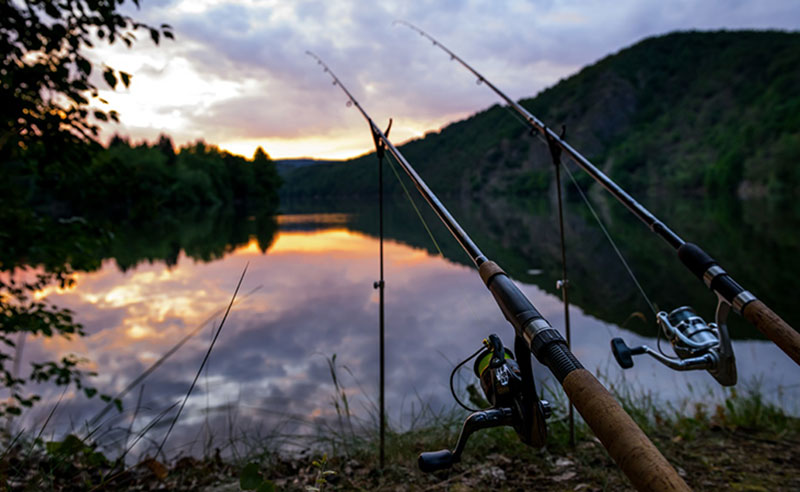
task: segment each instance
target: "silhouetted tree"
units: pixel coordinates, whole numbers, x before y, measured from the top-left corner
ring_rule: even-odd
[[[176,160],[176,154],[174,146],[171,138],[167,135],[161,134],[157,143],[156,146],[167,159],[167,164],[171,166],[175,164]]]
[[[278,190],[282,181],[277,172],[276,166],[264,149],[259,146],[254,153],[253,162],[253,174],[255,182],[257,188],[256,192],[258,196],[256,202],[261,206],[276,206],[278,202]]]
[[[0,324],[0,382],[10,390],[11,399],[0,404],[0,414],[19,414],[22,407],[32,406],[39,396],[24,391],[25,381],[45,382],[82,387],[83,372],[78,369],[78,359],[72,355],[57,361],[33,362],[28,376],[13,373],[6,365],[12,361],[17,337],[27,334],[50,337],[83,334],[81,325],[73,320],[70,312],[37,300],[33,293],[52,282],[69,283],[74,260],[57,265],[47,264],[34,281],[15,282],[14,271],[27,263],[34,243],[38,252],[52,244],[61,249],[73,244],[59,241],[59,230],[52,221],[28,208],[27,200],[43,187],[48,191],[40,194],[52,199],[52,192],[67,189],[80,198],[83,191],[70,189],[73,180],[88,177],[91,159],[102,149],[97,140],[99,122],[118,119],[117,112],[91,105],[92,100],[99,100],[99,91],[90,77],[95,68],[84,54],[99,40],[110,45],[120,41],[129,46],[135,41],[134,31],[145,29],[157,45],[161,36],[172,38],[171,28],[165,24],[155,29],[119,12],[125,0],[1,0],[0,5],[0,195],[3,199],[0,215],[3,231],[0,235]],[[105,83],[113,89],[119,82],[128,87],[131,75],[102,64]],[[91,231],[83,245],[96,243],[104,231]],[[92,388],[85,388],[87,397],[96,393]]]

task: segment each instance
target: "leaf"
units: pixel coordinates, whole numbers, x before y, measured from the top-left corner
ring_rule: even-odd
[[[59,19],[61,16],[61,14],[58,8],[52,3],[49,2],[45,4],[45,11],[47,15],[55,19]]]
[[[240,487],[244,490],[256,490],[263,481],[259,471],[259,464],[252,462],[245,466],[240,475]]]
[[[58,447],[56,452],[60,454],[71,456],[87,448],[83,441],[72,433],[64,438]]]
[[[168,473],[167,468],[163,464],[152,458],[148,458],[142,462],[139,466],[143,466],[149,469],[158,479],[162,480],[167,477]]]
[[[158,30],[151,28],[150,31],[150,36],[154,43],[154,44],[158,45],[159,43],[160,34]]]
[[[119,73],[123,84],[127,89],[130,85],[130,83],[131,75],[128,73],[120,71]]]
[[[88,388],[88,387],[83,389],[86,395],[88,398],[92,398],[97,392],[97,390],[93,388]]]
[[[272,481],[266,480],[260,484],[256,490],[258,492],[274,492],[276,489],[275,485]]]
[[[94,111],[94,116],[99,120],[103,121],[107,121],[108,119],[108,117],[104,112],[100,111]]]
[[[45,448],[47,453],[53,455],[59,452],[59,451],[61,447],[62,443],[57,441],[50,441],[45,444]]]
[[[107,68],[104,72],[104,76],[105,80],[109,86],[113,89],[115,88],[117,83],[117,79],[112,68]]]
[[[170,31],[164,31],[163,34],[166,38],[173,40],[174,40],[174,36],[172,32]]]
[[[86,75],[90,75],[92,70],[92,66],[90,62],[84,58],[78,58],[76,61],[78,67],[80,71]]]

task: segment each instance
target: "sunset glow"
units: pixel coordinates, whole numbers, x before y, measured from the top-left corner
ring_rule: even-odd
[[[358,111],[344,106],[346,97],[305,53],[308,49],[322,56],[381,127],[394,118],[392,137],[397,144],[420,136],[500,102],[491,92],[475,86],[473,79],[407,29],[392,27],[393,20],[402,19],[421,25],[476,67],[514,98],[529,97],[593,62],[643,38],[675,30],[734,28],[796,28],[797,8],[790,2],[703,2],[684,5],[679,9],[655,0],[617,2],[612,10],[594,3],[467,2],[459,5],[390,3],[366,4],[350,0],[316,4],[247,0],[179,1],[174,3],[143,2],[141,10],[131,10],[133,17],[157,25],[165,22],[173,26],[176,39],[154,46],[143,35],[131,50],[120,44],[108,47],[101,43],[87,55],[99,65],[106,64],[133,74],[131,88],[101,89],[101,96],[120,113],[121,124],[103,124],[103,139],[117,133],[152,141],[162,133],[171,135],[178,146],[200,139],[249,158],[260,145],[275,159],[305,157],[342,160],[371,151],[373,143]]]

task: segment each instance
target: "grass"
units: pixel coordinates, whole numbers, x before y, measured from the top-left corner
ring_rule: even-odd
[[[90,490],[149,489],[190,490],[221,483],[247,485],[247,490],[376,490],[444,488],[521,488],[531,490],[572,489],[583,484],[586,490],[618,490],[630,486],[580,417],[576,422],[576,447],[570,447],[566,411],[567,402],[559,388],[544,387],[544,394],[555,410],[548,422],[548,446],[536,450],[521,444],[512,428],[495,428],[472,434],[461,462],[452,469],[427,476],[415,468],[419,452],[453,448],[466,412],[455,406],[437,412],[420,399],[407,426],[401,429],[387,421],[386,466],[380,470],[378,462],[378,414],[375,402],[367,401],[364,418],[354,415],[343,376],[359,383],[350,371],[333,356],[327,360],[333,385],[330,404],[336,416],[315,423],[302,419],[301,424],[313,426],[314,432],[299,434],[287,431],[298,417],[286,415],[282,424],[270,430],[242,428],[236,403],[227,405],[228,435],[221,438],[210,433],[197,438],[204,443],[202,458],[140,455],[133,466],[126,464],[126,456],[138,441],[151,440],[150,451],[159,448],[158,440],[151,437],[153,430],[167,425],[165,417],[178,404],[156,413],[144,427],[134,430],[133,425],[119,426],[121,453],[114,460],[103,454],[109,433],[87,432],[85,439],[71,433],[60,440],[47,440],[42,437],[48,421],[32,434],[5,435],[0,464],[0,490],[23,490],[42,487],[53,490]],[[780,474],[800,463],[800,421],[765,399],[757,384],[725,391],[723,399],[713,404],[687,404],[676,407],[661,405],[652,394],[636,391],[624,384],[605,383],[622,405],[696,490],[732,487],[736,484],[775,484],[771,491],[795,485]],[[148,411],[140,400],[131,416]],[[761,473],[749,473],[747,466],[760,466]],[[709,485],[696,481],[713,475]],[[287,445],[296,450],[287,453]]]

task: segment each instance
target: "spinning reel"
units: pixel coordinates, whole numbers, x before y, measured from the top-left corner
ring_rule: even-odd
[[[678,357],[670,357],[645,345],[629,348],[621,338],[612,339],[611,346],[614,357],[624,370],[633,366],[632,356],[646,353],[665,365],[675,370],[682,371],[705,369],[723,386],[734,386],[737,381],[737,373],[735,359],[728,332],[726,322],[730,307],[728,303],[721,300],[718,304],[715,316],[715,323],[707,323],[689,306],[679,307],[668,314],[662,311],[657,314],[657,322]]]
[[[456,371],[464,364],[477,355],[473,368],[475,375],[479,378],[484,395],[491,406],[482,410],[471,409],[462,403],[453,391],[453,396],[461,406],[474,412],[465,419],[454,450],[445,449],[438,451],[421,453],[418,459],[419,468],[425,473],[449,468],[459,461],[470,435],[479,430],[493,427],[512,426],[523,443],[539,448],[545,444],[547,431],[545,420],[551,413],[548,401],[538,399],[533,374],[530,351],[524,340],[519,337],[515,337],[515,350],[519,358],[515,360],[512,352],[504,346],[498,335],[492,334],[482,342],[485,348],[460,363],[451,374],[451,386]]]

